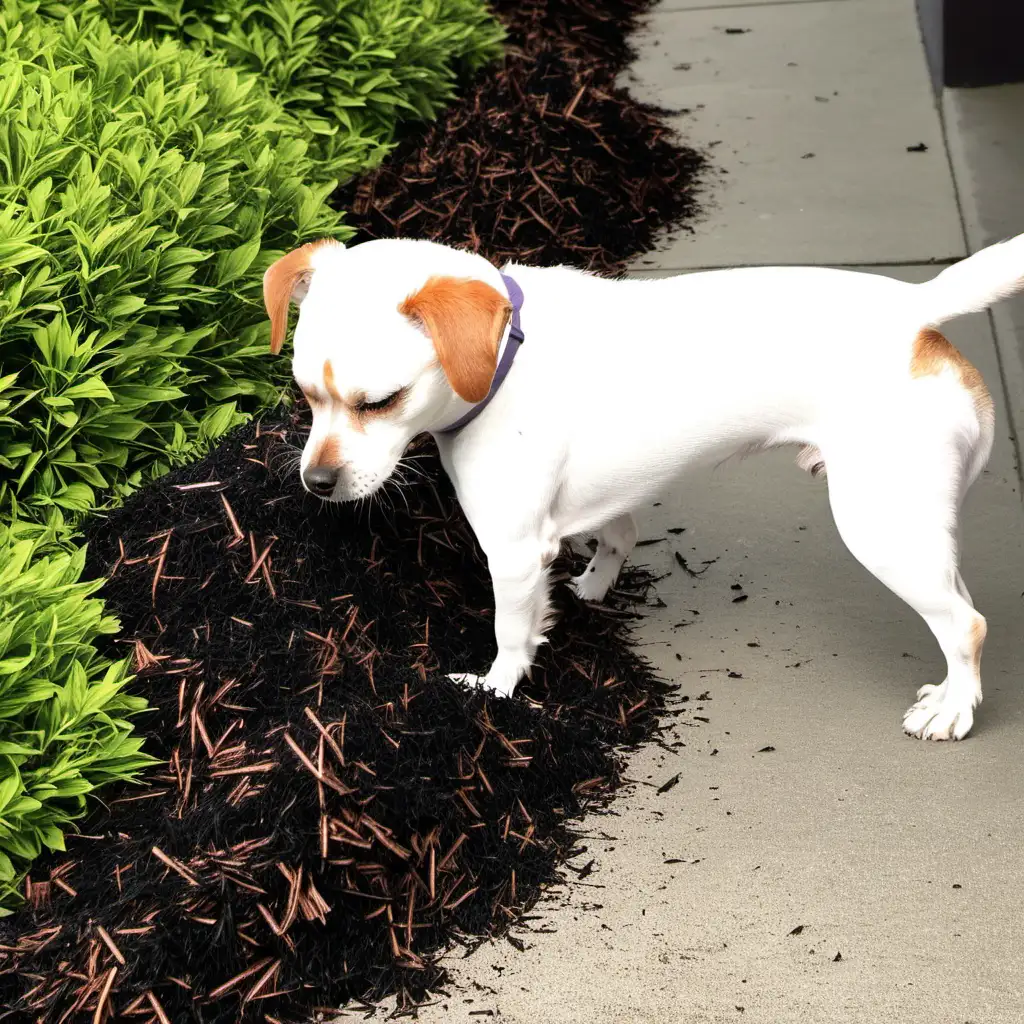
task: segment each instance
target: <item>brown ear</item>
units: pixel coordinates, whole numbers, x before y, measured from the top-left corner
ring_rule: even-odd
[[[431,337],[440,364],[453,390],[467,402],[479,402],[487,395],[496,367],[500,339],[511,312],[509,300],[491,286],[479,280],[436,276],[399,305],[399,312],[421,325]]]
[[[311,258],[314,251],[322,245],[332,244],[332,240],[326,239],[320,241],[307,243],[281,257],[266,270],[263,280],[263,288],[265,308],[271,323],[271,353],[276,355],[280,353],[287,332],[289,303],[300,304],[308,289],[312,275]]]

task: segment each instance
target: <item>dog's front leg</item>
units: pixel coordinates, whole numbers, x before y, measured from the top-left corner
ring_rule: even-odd
[[[495,636],[497,644],[497,656],[486,676],[459,674],[450,677],[457,682],[482,687],[505,696],[511,695],[517,684],[530,671],[537,648],[542,642],[549,608],[547,567],[551,560],[551,553],[540,542],[521,542],[488,555],[495,599]]]

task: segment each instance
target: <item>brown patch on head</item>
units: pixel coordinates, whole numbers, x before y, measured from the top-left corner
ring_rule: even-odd
[[[971,395],[979,415],[989,419],[993,414],[993,404],[990,394],[980,373],[945,336],[933,328],[924,328],[918,333],[914,343],[910,367],[912,378],[936,375],[948,369],[957,374],[963,386]]]
[[[407,389],[403,388],[396,392],[385,405],[374,407],[367,407],[367,397],[363,391],[353,392],[343,395],[338,386],[331,360],[324,361],[322,373],[324,384],[324,393],[315,388],[307,388],[304,392],[311,407],[321,407],[331,403],[345,413],[352,429],[360,433],[365,433],[366,423],[376,418],[395,413],[403,407],[408,397]]]
[[[271,354],[279,354],[287,332],[289,306],[292,301],[300,302],[305,295],[312,275],[311,258],[313,253],[323,245],[334,244],[329,238],[305,244],[281,257],[266,270],[263,280],[263,289],[265,309],[271,322]]]
[[[440,364],[453,390],[467,402],[479,402],[486,397],[495,371],[500,340],[511,313],[509,300],[491,286],[479,280],[436,276],[398,305],[399,312],[422,326],[431,338]]]
[[[340,437],[332,434],[325,438],[313,455],[310,461],[310,467],[321,467],[338,468],[343,464],[343,457]]]
[[[328,395],[333,401],[342,402],[342,397],[338,390],[332,365],[329,359],[324,361],[323,372],[324,385]]]

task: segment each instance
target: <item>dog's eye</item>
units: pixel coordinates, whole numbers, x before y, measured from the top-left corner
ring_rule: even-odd
[[[401,395],[401,389],[381,399],[374,401],[362,401],[355,406],[357,412],[373,412],[385,410],[395,405]]]

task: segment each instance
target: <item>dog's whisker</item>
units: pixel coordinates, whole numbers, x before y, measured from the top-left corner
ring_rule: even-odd
[[[427,473],[420,467],[410,464],[406,460],[402,460],[396,468],[396,472],[403,472],[407,471],[417,477],[425,479],[427,478]]]
[[[389,479],[375,494],[378,498],[378,503],[382,514],[393,529],[395,525],[393,518],[388,515],[388,511],[384,504],[385,497],[390,505],[392,513],[398,513],[393,499],[387,488],[388,483],[392,483]]]
[[[391,477],[384,485],[385,490],[390,484],[395,494],[396,492],[402,499],[405,505],[407,511],[411,510],[405,493],[403,485],[407,484],[407,480]],[[389,493],[389,498],[396,513],[397,513],[397,507]]]

